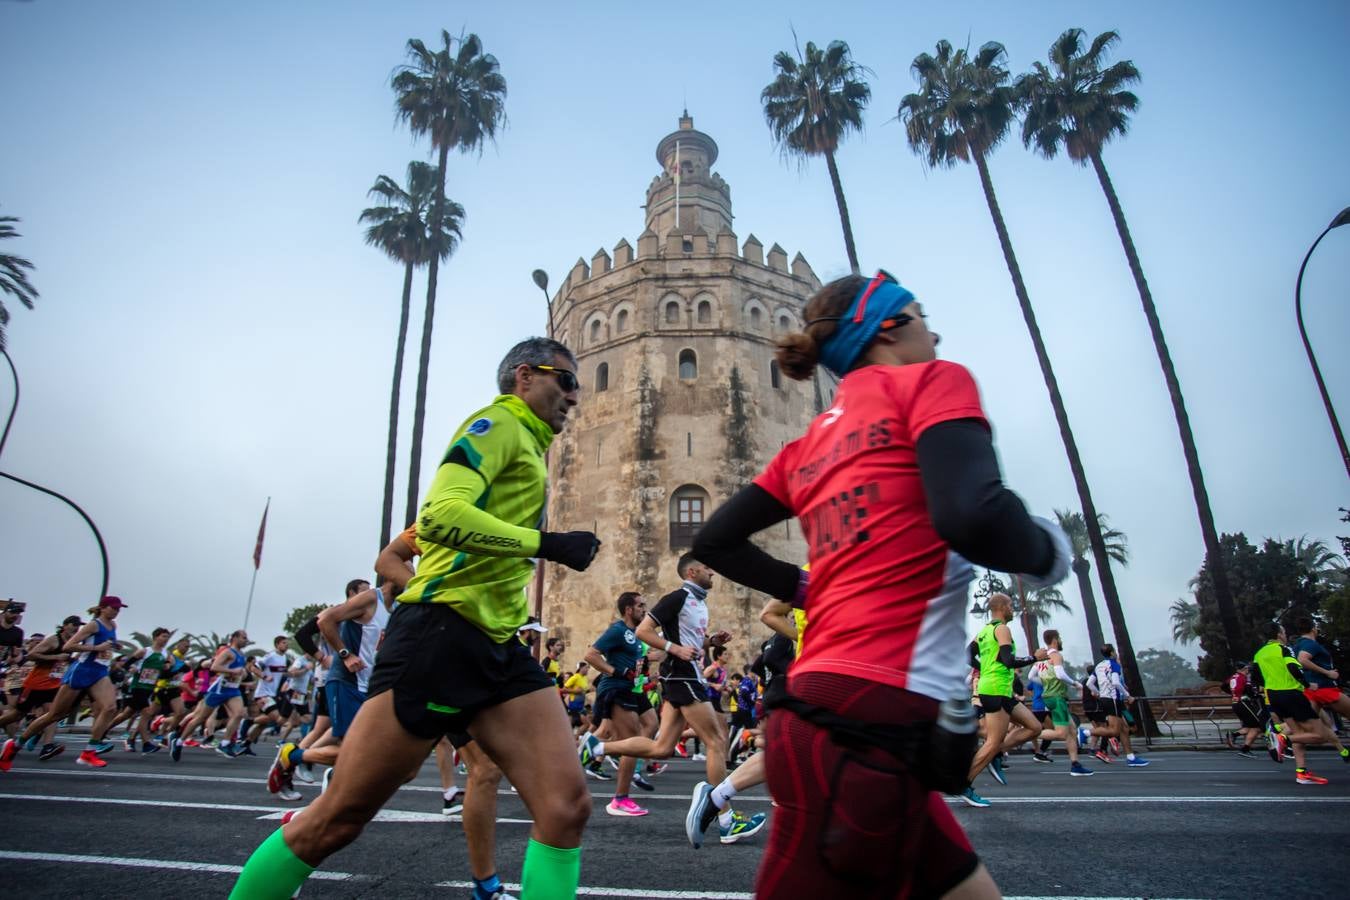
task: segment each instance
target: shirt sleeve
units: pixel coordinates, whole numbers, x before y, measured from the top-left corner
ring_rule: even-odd
[[[614,643],[615,629],[611,626],[605,630],[599,638],[594,642],[593,647],[603,655],[606,655],[614,649]]]
[[[507,412],[495,414],[489,408],[465,425],[452,443],[438,469],[416,524],[416,540],[432,542],[468,554],[503,557],[533,557],[538,553],[540,533],[536,530],[507,523],[478,507],[493,482],[519,450],[520,429]]]
[[[787,474],[791,469],[790,459],[797,442],[793,442],[784,447],[752,482],[768,493],[788,510],[792,509],[789,492]]]
[[[927,429],[941,422],[957,419],[975,419],[987,424],[987,419],[981,405],[978,389],[968,370],[956,363],[939,360],[926,365],[911,390],[908,409],[908,423],[911,439],[916,440]],[[900,375],[908,376],[902,369]]]
[[[687,597],[686,593],[681,589],[664,596],[647,614],[661,629],[667,640],[675,643],[679,642],[678,618]]]
[[[417,540],[417,526],[414,524],[408,526],[400,535],[400,537],[410,549],[414,556],[421,555],[421,548]]]

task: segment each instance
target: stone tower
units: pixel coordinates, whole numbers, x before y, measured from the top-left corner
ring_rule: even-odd
[[[719,152],[713,138],[696,130],[686,111],[676,130],[658,142],[656,156],[662,170],[648,186],[645,228],[633,248],[627,240],[578,260],[549,306],[555,335],[576,352],[583,389],[580,403],[550,452],[549,523],[554,529],[593,529],[605,544],[585,574],[548,564],[543,585],[543,622],[569,645],[564,660],[570,668],[616,616],[615,600],[622,591],[639,590],[652,602],[679,585],[675,562],[711,511],[752,479],[785,442],[797,438],[833,394],[833,382],[795,382],[781,375],[773,358],[775,335],[800,328],[803,304],[821,284],[800,252],[791,260],[776,243],[767,250],[752,234],[741,245],[733,231],[730,186],[711,169]],[[757,620],[763,597],[719,579],[709,597],[712,627],[733,633],[727,657],[735,666],[748,663],[766,630]],[[795,521],[760,535],[765,548],[781,558],[805,562],[805,546]]]

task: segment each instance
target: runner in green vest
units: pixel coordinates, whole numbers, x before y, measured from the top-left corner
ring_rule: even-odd
[[[1266,627],[1267,642],[1254,654],[1253,680],[1264,686],[1271,710],[1282,719],[1288,732],[1287,738],[1293,744],[1296,766],[1296,783],[1304,785],[1322,785],[1327,783],[1327,779],[1317,776],[1306,768],[1306,745],[1330,743],[1332,736],[1330,730],[1313,709],[1303,692],[1307,683],[1302,667],[1285,644],[1286,636],[1284,628],[1276,621]]]
[[[1014,670],[1030,665],[1046,656],[1045,650],[1037,649],[1032,657],[1016,658],[1014,641],[1008,623],[1013,620],[1012,602],[1008,594],[996,593],[990,596],[988,603],[991,621],[980,630],[976,639],[980,660],[980,673],[977,689],[981,707],[984,711],[985,741],[974,758],[968,778],[971,783],[962,796],[968,805],[984,808],[991,804],[974,791],[973,780],[987,766],[997,781],[1007,785],[1000,758],[1004,749],[1036,738],[1043,729],[1029,709],[1013,699]],[[1010,721],[1019,726],[1008,734]]]
[[[1080,764],[1078,740],[1068,704],[1068,685],[1074,681],[1065,670],[1062,654],[1062,638],[1057,630],[1047,629],[1043,634],[1048,659],[1037,665],[1033,672],[1038,672],[1042,688],[1042,699],[1054,727],[1041,733],[1042,740],[1061,740],[1065,742],[1070,762],[1070,775],[1075,776],[1090,776],[1095,773]]]

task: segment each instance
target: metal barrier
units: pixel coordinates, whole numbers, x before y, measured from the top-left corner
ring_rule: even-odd
[[[1195,695],[1168,695],[1136,699],[1132,704],[1134,723],[1133,734],[1143,737],[1146,747],[1160,746],[1191,747],[1197,749],[1213,749],[1225,745],[1225,735],[1239,728],[1239,721],[1232,711],[1232,698],[1226,694],[1199,694]],[[1080,720],[1084,720],[1080,701],[1072,701],[1071,710]],[[1154,728],[1145,727],[1150,720]],[[1141,704],[1147,704],[1147,709],[1140,709]]]

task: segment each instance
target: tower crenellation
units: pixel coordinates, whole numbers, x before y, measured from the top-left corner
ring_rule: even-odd
[[[791,258],[777,243],[767,251],[753,234],[738,249],[729,186],[712,168],[718,156],[717,144],[684,113],[675,130],[658,142],[656,156],[662,170],[648,186],[644,226],[633,247],[626,239],[575,264],[550,304],[557,336],[576,353],[584,396],[550,455],[549,519],[560,528],[594,528],[605,544],[592,566],[584,574],[549,565],[545,571],[543,621],[579,654],[615,616],[614,600],[622,590],[639,590],[653,600],[678,585],[674,562],[712,510],[749,482],[785,442],[796,438],[832,396],[833,385],[790,381],[778,371],[773,355],[777,337],[800,328],[803,304],[821,283],[800,251]],[[762,635],[757,616],[763,598],[722,582],[710,597],[714,625],[738,636],[732,659],[748,663],[749,641]],[[805,548],[794,523],[763,534],[764,546],[783,558],[805,560]]]

